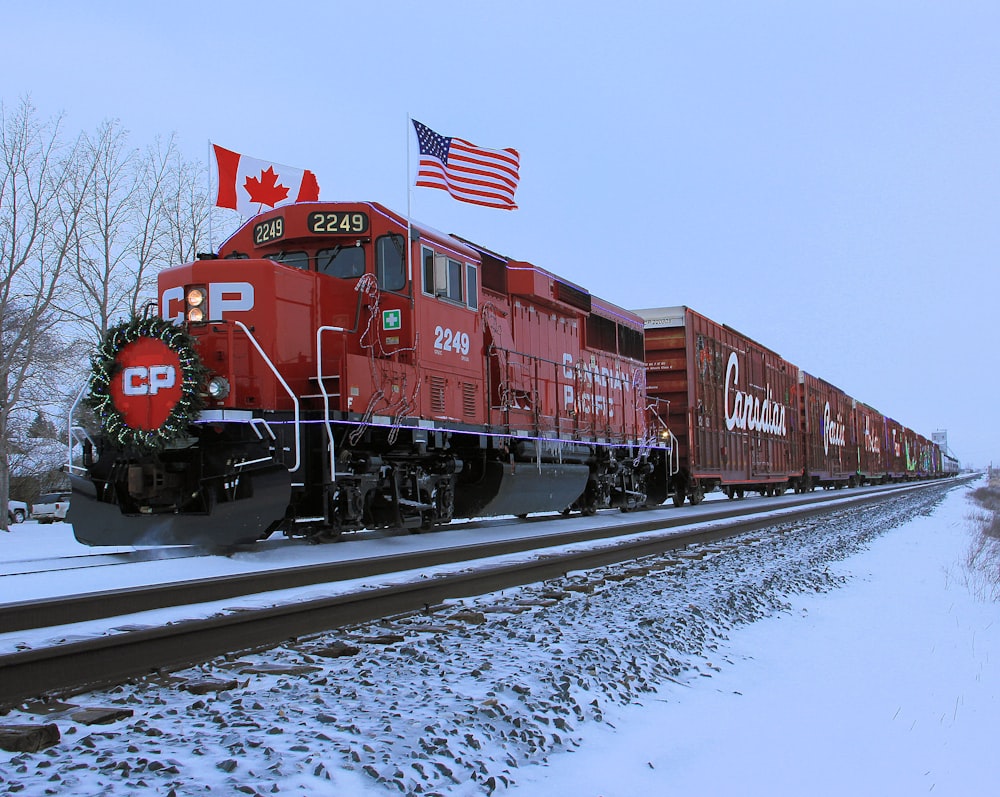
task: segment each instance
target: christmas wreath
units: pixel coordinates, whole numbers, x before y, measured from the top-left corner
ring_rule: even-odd
[[[194,348],[194,339],[186,331],[170,322],[156,317],[134,317],[109,330],[91,360],[90,390],[86,402],[94,411],[107,437],[119,447],[149,451],[156,450],[186,434],[188,426],[197,418],[204,404],[201,388],[206,372]],[[130,344],[145,340],[158,341],[173,353],[179,366],[179,381],[171,369],[171,395],[165,399],[169,408],[160,422],[155,422],[152,429],[126,419],[127,412],[120,405],[123,381],[129,377],[122,371],[127,367],[121,360],[123,352]],[[140,382],[140,388],[155,396],[160,385],[149,386]],[[142,371],[144,366],[129,369]],[[114,381],[121,375],[117,386]]]

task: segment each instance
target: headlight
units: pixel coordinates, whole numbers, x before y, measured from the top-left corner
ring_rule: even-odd
[[[189,322],[198,323],[202,322],[206,319],[208,310],[207,301],[207,293],[204,286],[193,286],[188,288],[185,295],[186,311],[186,320]]]
[[[230,389],[230,385],[228,381],[225,377],[217,376],[211,379],[208,384],[208,392],[214,399],[222,399],[229,395]]]

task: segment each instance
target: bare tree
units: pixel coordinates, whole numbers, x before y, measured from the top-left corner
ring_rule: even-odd
[[[29,378],[36,373],[44,340],[59,320],[55,302],[60,278],[71,262],[83,200],[92,179],[92,170],[80,167],[77,144],[66,146],[61,139],[60,118],[42,122],[26,97],[12,113],[0,103],[0,317],[6,321],[0,348],[0,499],[6,506],[10,481],[11,420],[16,419],[27,394]],[[6,511],[0,514],[0,527],[6,528]]]
[[[154,295],[155,266],[162,264],[165,247],[164,225],[160,217],[163,186],[170,158],[151,150],[146,158],[128,144],[128,136],[118,120],[104,122],[93,137],[83,137],[80,154],[95,174],[89,187],[74,242],[73,266],[63,292],[62,306],[68,316],[77,323],[81,335],[92,343],[100,340],[115,321],[134,314]]]
[[[61,336],[61,325],[54,322],[56,314],[51,312],[34,321],[36,331],[34,353],[20,380],[17,403],[8,415],[6,436],[8,465],[12,480],[17,477],[39,483],[46,479],[50,482],[43,485],[43,489],[55,489],[61,486],[53,482],[53,475],[66,460],[67,440],[59,431],[66,397],[64,392],[53,388],[53,383],[69,383],[66,379],[52,377],[72,370],[72,363],[80,361],[83,353],[79,347],[67,346]],[[5,349],[24,327],[32,322],[30,308],[12,302],[0,320],[0,343]]]
[[[226,211],[219,212],[211,198],[204,165],[184,159],[174,151],[168,180],[164,183],[162,214],[166,230],[169,255],[176,264],[195,260],[199,252],[209,251],[213,244],[211,240],[212,224],[220,218],[229,218]]]
[[[85,138],[83,152],[96,176],[91,184],[75,240],[74,266],[67,282],[62,306],[78,325],[81,336],[93,343],[103,338],[109,328],[121,320],[140,313],[145,303],[156,299],[155,286],[156,273],[163,268],[193,260],[199,247],[205,244],[211,208],[198,166],[183,160],[172,135],[166,142],[158,140],[143,153],[129,146],[127,133],[118,121],[105,122],[92,137]]]

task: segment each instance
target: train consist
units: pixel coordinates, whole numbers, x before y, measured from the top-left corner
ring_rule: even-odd
[[[774,495],[793,489],[800,493],[820,486],[830,488],[956,475],[959,465],[935,443],[787,361],[774,352],[729,327],[717,324],[685,306],[638,310],[644,320],[648,396],[666,406],[664,416],[677,437],[673,467],[665,474],[674,504],[699,503],[706,492],[719,488],[732,498],[750,491]]]
[[[324,542],[361,528],[430,529],[461,517],[657,506],[667,500],[699,502],[707,490],[782,492],[786,489],[944,475],[951,469],[936,445],[797,368],[758,344],[683,307],[629,312],[546,270],[415,223],[379,204],[318,202],[282,206],[248,221],[212,255],[161,272],[158,281],[159,314],[132,319],[111,330],[93,357],[89,388],[70,416],[83,455],[68,465],[73,492],[69,519],[80,542],[92,545],[155,543],[229,546],[254,542],[277,532]]]

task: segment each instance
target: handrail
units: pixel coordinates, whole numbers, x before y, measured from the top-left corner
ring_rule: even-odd
[[[330,415],[330,395],[326,390],[322,368],[323,361],[322,352],[322,332],[329,331],[344,333],[348,331],[342,327],[325,325],[318,328],[316,334],[316,356],[317,382],[323,398],[324,406],[324,421],[329,444],[330,470],[330,476],[331,482],[336,481],[335,452],[335,444]]]
[[[263,360],[288,394],[292,400],[294,409],[295,445],[295,462],[294,467],[287,469],[291,472],[299,470],[301,463],[301,426],[299,400],[263,349],[247,326],[239,320],[233,320],[235,324],[243,330]]]
[[[301,467],[301,425],[299,400],[247,326],[242,322],[235,319],[234,323],[243,330],[258,353],[292,400],[294,409],[295,443],[295,459],[294,466],[289,469],[290,473],[296,471]],[[71,472],[81,466],[75,466],[72,461],[72,455],[74,439],[74,431],[79,430],[92,445],[94,443],[84,428],[73,424],[73,416],[79,404],[90,385],[89,379],[81,389],[69,410],[68,416],[67,447],[67,471]],[[275,438],[268,424],[264,420],[269,436]],[[254,426],[253,420],[250,426]]]
[[[76,469],[86,471],[86,467],[73,465],[74,431],[82,432],[85,439],[93,445],[93,441],[84,427],[73,424],[73,419],[76,409],[90,385],[90,380],[88,379],[79,392],[69,410],[67,418],[67,473],[71,473]],[[80,440],[79,435],[75,439]]]

